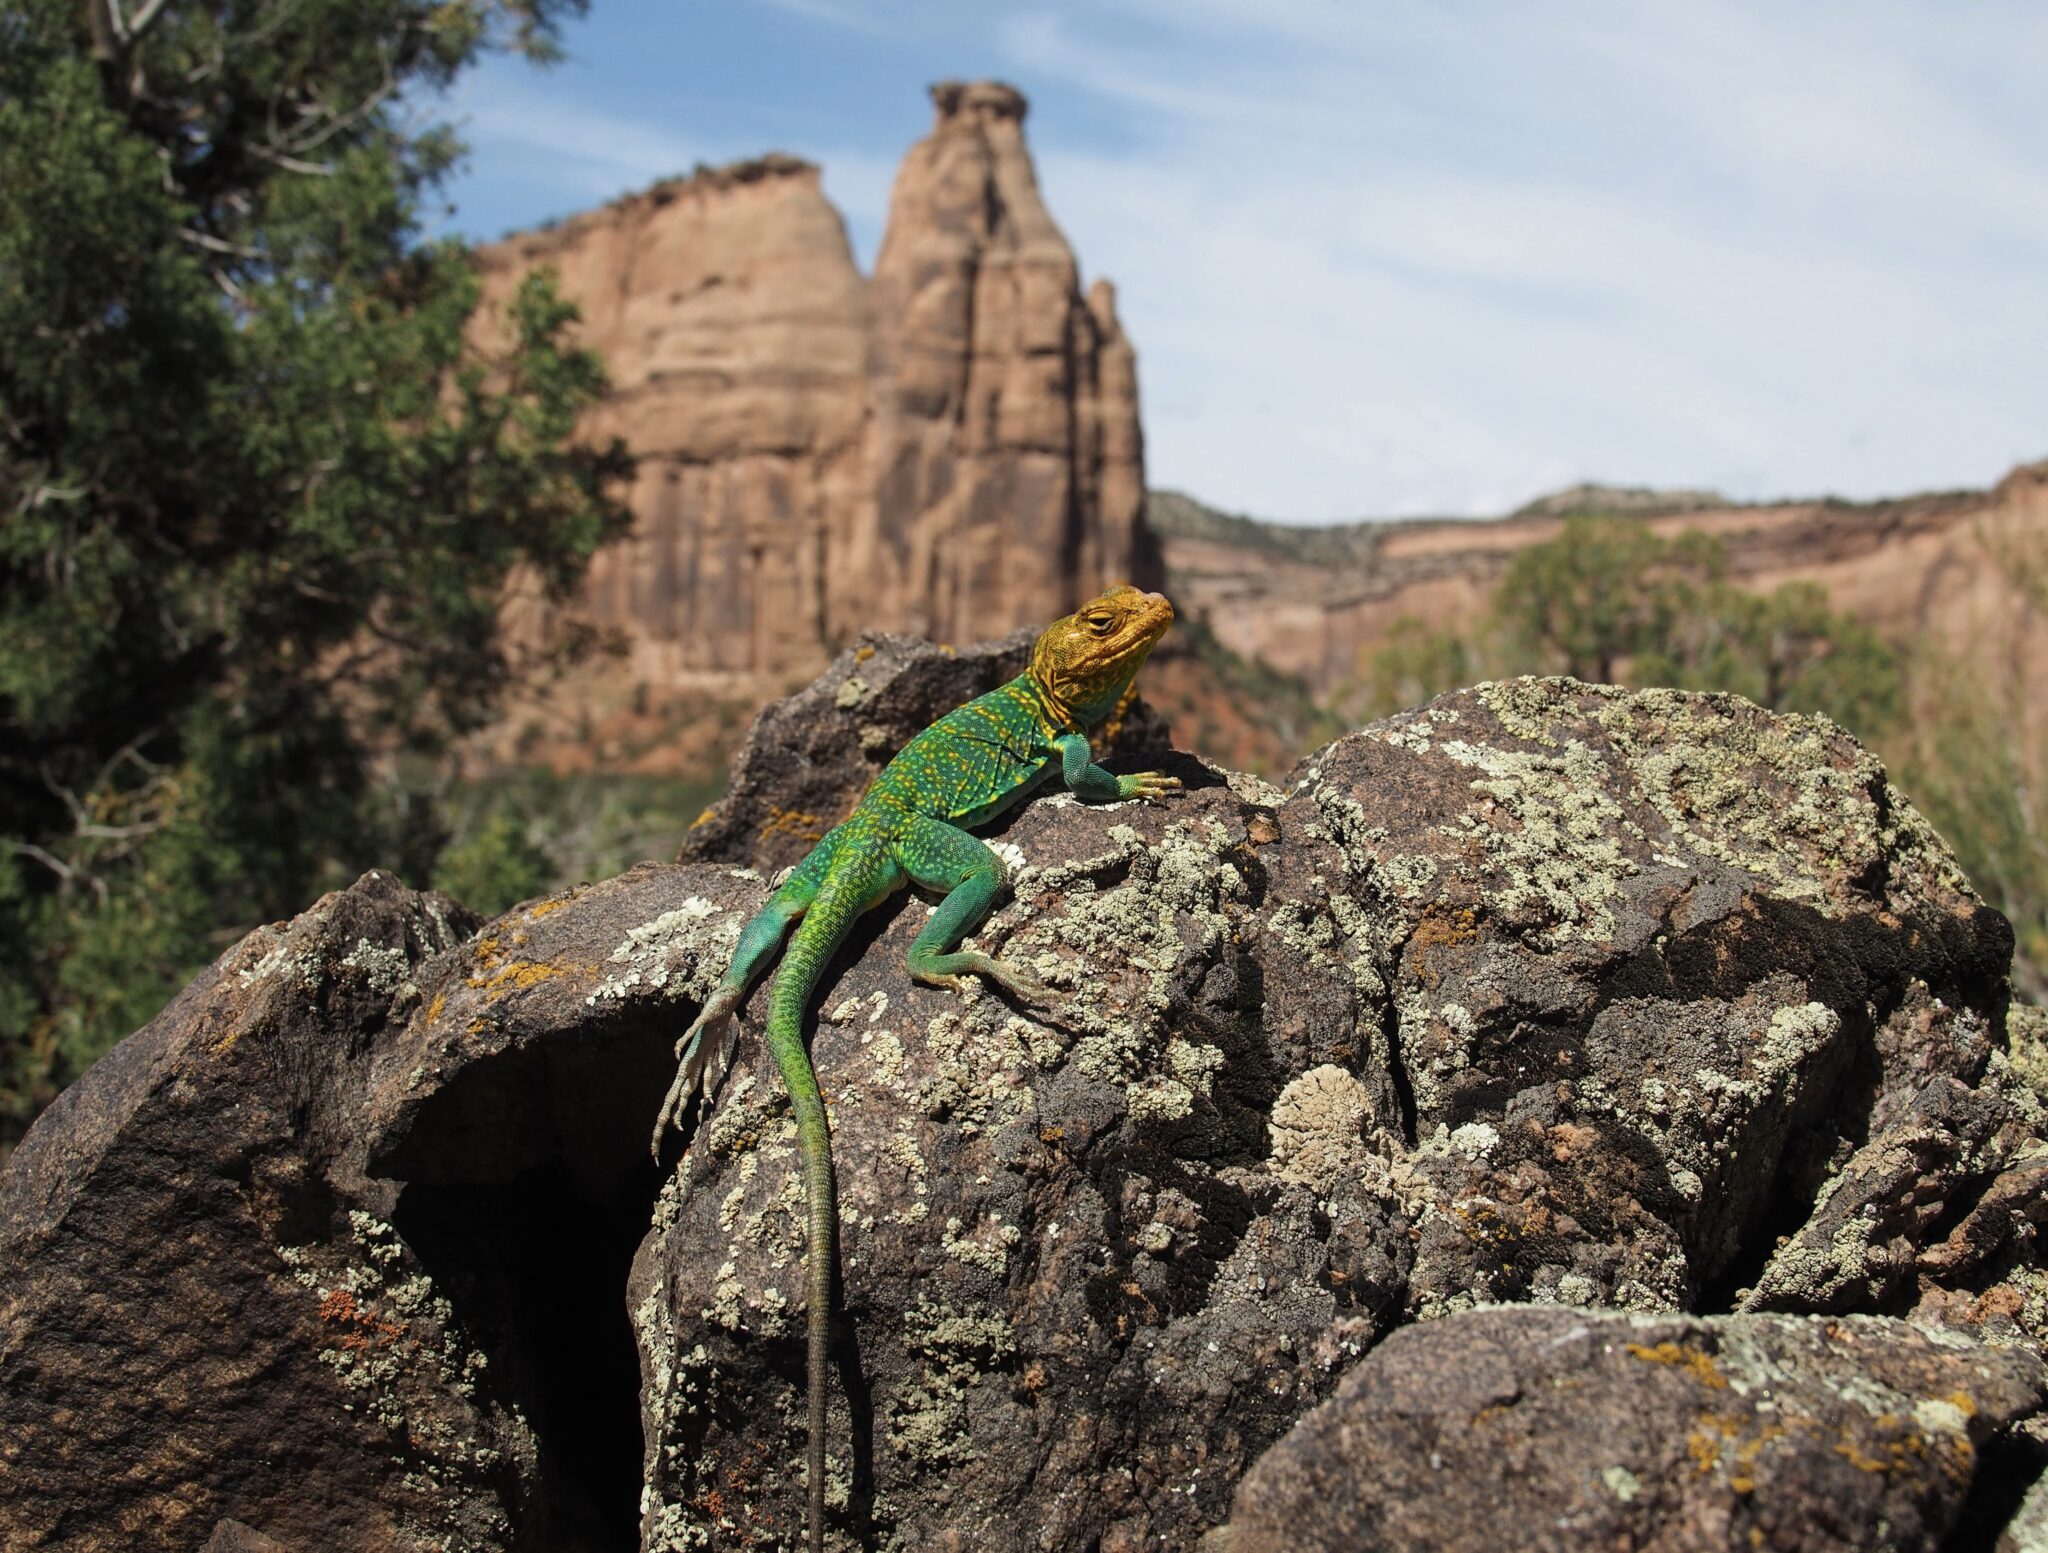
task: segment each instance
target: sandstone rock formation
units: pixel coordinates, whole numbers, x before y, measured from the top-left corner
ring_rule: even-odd
[[[1186,1548],[1227,1521],[1247,1538],[1306,1474],[1324,1497],[1422,1491],[1428,1417],[1470,1399],[1428,1381],[1483,1318],[1500,1450],[1458,1448],[1456,1489],[1475,1517],[1578,1505],[1621,1532],[1700,1506],[1682,1547],[1749,1547],[1748,1530],[1829,1490],[1842,1443],[1881,1469],[1838,1495],[1829,1547],[1921,1546],[1975,1515],[1986,1547],[2035,1481],[2048,1285],[2036,1213],[2048,1118],[2007,1049],[2009,935],[1870,756],[1832,726],[1718,698],[1527,679],[1465,691],[1343,738],[1275,787],[1177,755],[1143,757],[1190,783],[1171,804],[1094,807],[1042,796],[993,834],[1015,888],[978,936],[1064,992],[1048,1010],[911,984],[902,965],[925,908],[909,897],[877,913],[824,977],[813,1039],[839,1154],[844,1312],[828,1494],[841,1547]],[[235,948],[36,1124],[0,1184],[0,1532],[8,1547],[202,1547],[224,1521],[289,1547],[786,1547],[803,1512],[801,1236],[791,1123],[749,1009],[737,1066],[676,1161],[648,1166],[644,1143],[679,1034],[792,843],[773,825],[732,825],[716,862],[652,866],[516,908],[477,933],[456,908],[376,876]],[[886,637],[816,694],[849,697],[843,740],[940,666]],[[1626,1437],[1591,1495],[1551,1385],[1575,1373]],[[1390,1394],[1406,1425],[1375,1453],[1263,1455],[1298,1424],[1327,1442]],[[767,807],[816,755],[762,720],[743,801]],[[1605,1309],[1635,1313],[1647,1359],[1601,1347]],[[1735,1351],[1777,1364],[1783,1406],[1769,1411]],[[1502,1545],[1428,1539],[1390,1509],[1386,1547]],[[1578,1308],[1466,1317],[1491,1301]],[[1912,1319],[1881,1340],[1845,1314]]]
[[[545,231],[519,235],[479,252],[485,287],[479,334],[489,344],[517,280],[535,264],[552,264],[584,315],[582,339],[605,354],[616,391],[584,428],[595,437],[621,436],[640,457],[633,537],[596,558],[584,592],[587,614],[627,635],[632,677],[659,687],[695,682],[704,674],[812,674],[857,631],[903,629],[967,641],[1057,616],[1111,580],[1157,585],[1157,561],[1146,530],[1134,360],[1103,281],[1083,298],[1075,258],[1041,201],[1021,130],[1026,100],[1006,85],[947,83],[935,87],[936,124],[903,163],[873,280],[862,280],[814,166],[780,155],[671,181]]]
[[[1172,493],[1158,493],[1150,506],[1173,596],[1188,618],[1204,620],[1232,650],[1301,677],[1324,696],[1348,683],[1404,619],[1453,630],[1478,624],[1515,553],[1556,536],[1570,503],[1546,501],[1512,517],[1489,521],[1412,521],[1301,529],[1229,517]],[[1732,579],[1762,591],[1796,579],[1822,584],[1833,603],[1889,636],[1941,644],[2002,673],[2013,655],[2048,661],[2048,627],[2010,574],[2011,560],[2048,545],[2048,462],[2016,468],[1993,489],[1857,504],[1829,500],[1738,506],[1695,493],[1695,501],[1652,501],[1646,493],[1582,490],[1588,504],[1629,514],[1666,537],[1691,528],[1722,540]]]

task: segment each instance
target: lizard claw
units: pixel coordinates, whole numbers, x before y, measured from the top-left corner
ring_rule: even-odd
[[[679,1065],[657,1116],[649,1148],[658,1163],[662,1139],[671,1124],[679,1128],[698,1094],[712,1094],[730,1066],[739,1034],[730,1003],[722,1005],[716,994],[675,1047]],[[718,1031],[716,1040],[705,1040]]]
[[[983,974],[1017,999],[1036,1006],[1043,1006],[1052,1002],[1057,996],[1055,990],[1031,973],[1008,963],[993,959]]]
[[[1055,991],[1029,972],[976,951],[960,951],[941,960],[947,969],[921,969],[914,965],[910,971],[914,979],[929,985],[959,990],[967,986],[971,976],[978,976],[1019,1000],[1035,1005],[1046,1005],[1058,995]]]
[[[1161,801],[1171,794],[1182,790],[1183,784],[1180,779],[1157,772],[1144,772],[1119,779],[1125,786],[1124,797],[1152,801]]]

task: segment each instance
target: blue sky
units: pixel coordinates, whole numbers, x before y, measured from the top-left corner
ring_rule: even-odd
[[[495,59],[460,83],[447,105],[473,148],[444,228],[481,238],[585,208],[691,166],[781,149],[817,160],[864,264],[873,257],[896,162],[931,121],[924,86],[945,76],[1009,79],[1032,99],[1028,130],[1047,200],[1091,278],[1109,275],[1139,354],[1150,480],[1234,509],[1295,521],[1424,514],[1491,514],[1577,480],[1714,487],[1742,499],[1830,493],[1859,498],[1992,482],[2015,462],[2048,456],[2048,8],[2029,4],[1683,0],[1076,0],[1025,6],[934,0],[597,0],[565,38],[571,60],[548,71]]]

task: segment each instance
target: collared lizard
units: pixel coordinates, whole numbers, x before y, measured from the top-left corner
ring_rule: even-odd
[[[826,965],[858,917],[910,882],[944,896],[908,952],[911,977],[938,986],[957,986],[972,973],[1031,1003],[1047,1001],[1051,993],[1030,973],[957,945],[985,915],[1007,878],[999,857],[962,827],[984,823],[1016,805],[1056,769],[1071,792],[1087,802],[1163,798],[1182,784],[1156,772],[1116,776],[1094,763],[1087,734],[1122,705],[1145,658],[1175,617],[1166,597],[1121,585],[1047,627],[1036,641],[1028,672],[938,719],[893,757],[849,817],[819,841],[745,927],[722,979],[677,1046],[679,1069],[656,1122],[654,1148],[699,1092],[713,1087],[730,1061],[737,1032],[733,1018],[753,979],[795,927],[772,987],[766,1038],[795,1110],[806,1205],[806,1282],[808,1306],[808,1544],[813,1553],[823,1548],[827,1355],[836,1212],[827,1116],[801,1034],[806,1005]]]

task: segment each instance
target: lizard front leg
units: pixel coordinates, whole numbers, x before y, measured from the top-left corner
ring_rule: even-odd
[[[958,987],[967,974],[979,975],[1026,1002],[1043,1004],[1054,997],[1053,991],[1028,972],[977,951],[958,950],[955,946],[983,919],[1006,880],[1002,860],[983,842],[952,824],[929,816],[919,816],[896,845],[896,859],[919,887],[946,892],[943,900],[916,938],[907,958],[912,978],[934,985]]]
[[[1136,798],[1155,802],[1183,788],[1180,779],[1155,772],[1116,776],[1094,762],[1088,739],[1080,734],[1067,734],[1056,740],[1065,784],[1077,797],[1090,802],[1107,802]]]

